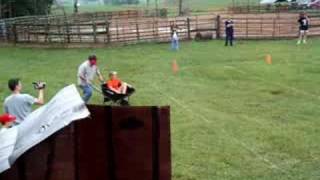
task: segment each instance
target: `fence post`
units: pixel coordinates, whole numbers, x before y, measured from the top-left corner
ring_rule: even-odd
[[[26,31],[27,35],[27,40],[29,44],[30,42],[30,25],[28,23],[27,28],[27,33]]]
[[[248,40],[249,34],[249,28],[248,25],[249,27],[248,17],[247,15],[246,18],[246,37]]]
[[[273,27],[272,38],[274,39],[275,38],[275,34],[276,22],[275,18],[273,18]]]
[[[94,37],[94,43],[97,43],[97,26],[95,22],[94,21],[92,25],[93,27],[93,37],[94,35],[93,39]]]
[[[14,43],[15,45],[18,41],[18,38],[16,25],[14,22],[13,27],[13,33],[14,39]]]
[[[70,43],[70,31],[69,24],[66,20],[65,24],[67,37],[67,43]]]
[[[187,21],[187,26],[188,36],[188,40],[191,40],[191,30],[190,23],[190,19],[188,16]]]
[[[107,43],[110,43],[111,39],[110,41],[110,27],[109,29],[110,25],[110,22],[106,21],[106,27],[107,39]]]
[[[221,38],[221,32],[220,34],[221,30],[221,17],[219,14],[216,18],[216,38],[219,39]]]
[[[137,39],[139,42],[140,38],[139,27],[139,24],[137,20],[136,22],[136,27]]]

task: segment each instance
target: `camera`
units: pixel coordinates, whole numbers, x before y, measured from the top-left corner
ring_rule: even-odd
[[[46,85],[46,83],[44,82],[39,82],[41,81],[37,82],[33,82],[32,84],[33,84],[35,89],[38,90],[45,89]]]

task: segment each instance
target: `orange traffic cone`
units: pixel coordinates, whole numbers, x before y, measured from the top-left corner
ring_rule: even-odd
[[[179,70],[179,67],[176,60],[174,59],[172,63],[172,70],[175,75]]]
[[[267,54],[265,58],[265,62],[270,65],[271,63],[272,65],[272,56],[269,54]]]

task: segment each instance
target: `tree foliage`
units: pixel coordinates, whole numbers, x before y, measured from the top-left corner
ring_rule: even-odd
[[[6,8],[10,8],[11,11],[13,16],[17,16],[36,15],[40,15],[49,14],[50,12],[50,8],[53,3],[53,0],[2,0],[1,4],[4,5],[5,5]]]

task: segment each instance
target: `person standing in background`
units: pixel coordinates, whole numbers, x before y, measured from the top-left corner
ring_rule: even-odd
[[[298,23],[300,24],[299,29],[299,38],[297,44],[298,45],[300,45],[303,41],[303,44],[307,44],[307,36],[309,28],[309,20],[308,16],[304,13],[301,13],[299,18]]]
[[[225,35],[226,37],[225,42],[225,46],[228,46],[230,43],[230,46],[233,46],[234,36],[234,24],[233,20],[229,18],[229,19],[225,21]]]

